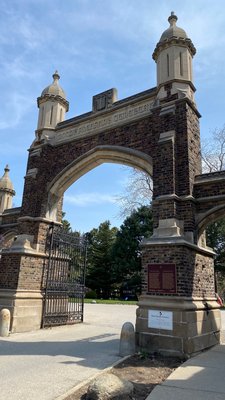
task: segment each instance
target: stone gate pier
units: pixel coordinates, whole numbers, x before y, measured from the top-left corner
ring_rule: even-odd
[[[119,163],[139,168],[153,177],[153,195],[152,206],[154,225],[153,236],[142,243],[142,293],[139,299],[136,324],[136,340],[138,349],[186,358],[220,342],[220,312],[215,293],[213,251],[206,246],[205,231],[207,225],[225,214],[225,171],[202,175],[201,162],[199,120],[200,114],[195,103],[192,64],[196,49],[184,30],[177,26],[177,16],[172,12],[168,19],[169,26],[162,34],[152,55],[157,67],[157,86],[121,100],[117,99],[117,90],[113,88],[93,96],[92,111],[65,121],[69,105],[64,91],[59,84],[60,75],[57,71],[53,74],[53,82],[43,90],[38,99],[39,116],[35,137],[30,147],[21,208],[13,209],[5,196],[13,196],[14,190],[5,174],[0,181],[0,226],[1,242],[0,279],[0,308],[9,308],[12,316],[11,331],[16,332],[40,328],[42,319],[44,295],[43,278],[47,260],[46,239],[50,223],[61,224],[63,193],[83,175],[104,162]]]

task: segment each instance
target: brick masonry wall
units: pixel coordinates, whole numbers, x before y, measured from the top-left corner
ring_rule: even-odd
[[[195,224],[196,208],[196,203],[191,198],[190,200],[182,201],[180,202],[179,207],[179,218],[184,221],[184,230],[185,232],[188,231],[194,232],[195,228]]]
[[[176,129],[175,128],[175,115],[171,112],[163,116],[160,116],[161,106],[153,112],[154,120],[152,135],[152,139],[154,142],[154,146],[152,154],[153,160],[153,186],[154,190],[153,195],[153,200],[157,197],[162,195],[174,193],[175,187],[174,164],[174,147],[172,141],[164,142],[159,144],[160,134],[162,133]]]
[[[175,193],[175,158],[173,142],[171,140],[169,141],[160,143],[157,147],[157,160],[155,160],[154,167],[153,171],[154,171],[153,175],[154,191],[154,199],[158,196],[166,195]]]
[[[48,185],[61,171],[79,157],[98,146],[104,145],[119,146],[137,150],[151,156],[153,160],[153,171],[154,191],[153,198],[158,200],[153,203],[154,224],[157,228],[159,219],[177,218],[184,221],[184,231],[194,231],[195,225],[196,203],[190,199],[183,199],[184,196],[192,195],[195,176],[201,173],[199,128],[197,111],[192,107],[188,100],[184,99],[174,102],[174,111],[166,113],[161,113],[163,107],[159,106],[152,110],[152,114],[136,122],[128,123],[116,128],[91,136],[53,147],[49,144],[43,144],[40,155],[29,156],[27,170],[37,168],[37,174],[35,179],[30,176],[26,177],[22,207],[21,216],[40,217],[45,217],[46,213],[48,197]],[[177,264],[178,296],[195,296],[212,295],[214,291],[213,266],[213,260],[185,247],[157,247],[143,249],[143,259],[144,271],[146,275],[146,265],[150,262],[172,262]],[[0,274],[0,284],[7,285],[15,285],[17,280],[20,287],[40,288],[41,275],[43,271],[43,258],[39,263],[35,257],[23,257],[15,262],[8,260],[11,268],[15,268],[15,281],[10,282]],[[34,244],[39,244],[39,250],[44,251],[45,247],[48,224],[38,221],[23,220],[19,225],[19,233],[26,233],[34,236]],[[170,131],[175,131],[174,140],[160,141],[160,134]],[[160,200],[160,196],[176,194],[176,198]],[[2,271],[6,271],[6,256],[3,256]],[[58,206],[58,215],[60,220],[62,205],[61,199]],[[146,293],[146,281],[142,288]],[[12,254],[12,259],[19,256]],[[18,269],[21,269],[18,277]]]
[[[2,221],[0,227],[1,230],[1,225],[12,224],[17,223],[17,220],[20,214],[20,209],[18,212],[12,213],[3,213],[2,216]]]
[[[18,223],[8,226],[0,226],[0,237],[3,236],[10,234],[12,231],[14,234],[15,235],[18,231]]]
[[[202,220],[204,215],[204,219],[201,223],[200,233],[206,228],[208,224],[213,222],[218,219],[224,217],[225,213],[225,171],[216,171],[218,172],[203,174],[196,177],[196,181],[194,187],[194,193],[196,208],[196,212],[197,220]],[[199,227],[197,223],[196,227],[196,231],[199,231]]]
[[[22,267],[20,273],[18,283],[18,287],[19,289],[30,290],[41,290],[42,288],[42,283],[45,263],[47,262],[47,258],[28,256],[26,256],[22,258],[21,263]]]
[[[40,290],[42,286],[42,280],[44,264],[46,262],[46,258],[37,257],[28,255],[21,256],[21,254],[11,253],[7,254],[5,253],[1,255],[0,266],[0,289],[12,289],[35,290]]]
[[[192,191],[192,183],[194,178],[194,174],[200,172],[197,155],[199,147],[198,116],[185,99],[182,101],[178,100],[175,104],[176,112],[170,112],[164,115],[160,115],[161,107],[157,107],[152,111],[152,115],[137,122],[129,123],[117,128],[107,130],[98,134],[53,147],[48,144],[42,146],[40,155],[32,156],[29,157],[27,170],[37,168],[38,172],[35,179],[28,176],[25,181],[24,194],[21,215],[28,215],[34,217],[45,217],[46,213],[48,196],[47,186],[62,170],[76,159],[96,147],[101,145],[122,146],[140,151],[153,157],[153,173],[154,189],[153,198],[163,195],[175,193],[178,195],[189,195]],[[176,203],[168,205],[166,212],[164,206],[156,213],[155,221],[157,225],[157,218],[166,215],[166,218],[171,218],[180,213],[179,209],[180,205]],[[159,143],[160,134],[171,130],[175,130],[175,144],[171,141]],[[187,218],[184,212],[184,207],[182,207],[183,218]],[[190,214],[188,218],[190,221]]]
[[[0,265],[0,289],[16,289],[18,285],[18,283],[20,268],[18,267],[20,264],[20,255],[16,254],[11,254],[9,255],[5,254],[1,256]]]
[[[154,200],[152,205],[153,211],[153,224],[154,228],[157,228],[159,219],[178,218],[178,220],[180,216],[179,211],[179,205],[177,201],[173,199],[169,200],[170,199],[164,199],[166,200],[155,201]]]
[[[176,109],[176,119],[177,123],[176,128],[176,192],[178,196],[191,195],[193,194],[193,188],[195,176],[201,173],[200,139],[199,118],[199,114],[188,104],[185,106],[183,102],[178,103]]]
[[[15,237],[18,233],[15,228],[15,230],[6,232],[7,234],[8,235],[4,236],[4,231],[0,237],[0,250],[4,248],[10,248],[13,242]],[[1,257],[0,259],[0,264],[1,262]]]
[[[212,297],[215,293],[213,259],[213,257],[209,257],[199,253],[194,250],[182,245],[177,246],[167,245],[149,245],[143,247],[142,252],[143,277],[142,286],[142,294],[146,294],[157,295],[157,292],[148,292],[148,284],[147,280],[148,276],[148,263],[173,263],[176,265],[177,277],[177,296],[200,297]]]
[[[20,221],[19,226],[19,234],[28,233],[34,237],[33,243],[35,247],[38,243],[39,247],[38,250],[41,251],[45,251],[46,239],[49,227],[50,224],[48,222],[44,222],[28,220],[23,220],[25,221]]]
[[[195,184],[194,193],[195,198],[197,199],[205,197],[216,196],[221,195],[225,195],[225,176],[224,179],[220,181],[217,180],[217,179],[210,181],[202,183],[197,183]]]
[[[46,188],[47,184],[60,172],[68,165],[76,159],[97,146],[102,145],[110,145],[123,146],[139,150],[143,150],[147,154],[152,153],[152,116],[139,122],[127,125],[116,129],[112,129],[103,133],[96,134],[90,137],[78,140],[55,147],[44,145],[40,156],[34,156],[29,158],[28,165],[28,169],[33,168],[38,168],[38,173],[35,180],[31,177],[26,178],[25,184],[25,188],[22,207],[22,215],[39,216],[45,217],[48,194]]]

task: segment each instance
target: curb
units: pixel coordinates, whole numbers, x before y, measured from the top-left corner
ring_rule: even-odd
[[[55,400],[64,400],[69,396],[73,394],[78,390],[93,380],[100,375],[109,371],[113,368],[119,364],[132,356],[133,355],[129,355],[122,358],[111,365],[111,366],[104,369],[91,376],[91,377],[86,379],[67,391],[66,393],[55,398]]]

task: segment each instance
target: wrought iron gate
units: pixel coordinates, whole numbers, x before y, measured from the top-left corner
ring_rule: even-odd
[[[72,324],[79,322],[83,322],[85,279],[86,255],[86,241],[84,237],[78,237],[74,234],[65,232],[57,226],[52,225],[49,230],[46,247],[49,256],[43,279],[44,298],[42,327],[46,327],[59,325]]]

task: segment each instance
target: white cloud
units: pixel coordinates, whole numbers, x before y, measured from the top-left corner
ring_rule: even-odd
[[[28,111],[33,104],[33,99],[26,95],[20,94],[16,92],[13,92],[4,97],[6,100],[3,107],[1,108],[0,113],[0,130],[5,129],[11,128],[17,126],[28,112]]]
[[[111,195],[100,193],[94,192],[91,192],[87,193],[82,193],[75,195],[69,195],[65,194],[64,199],[64,203],[71,204],[84,207],[89,206],[95,204],[112,204],[116,203],[116,200],[115,195]]]

